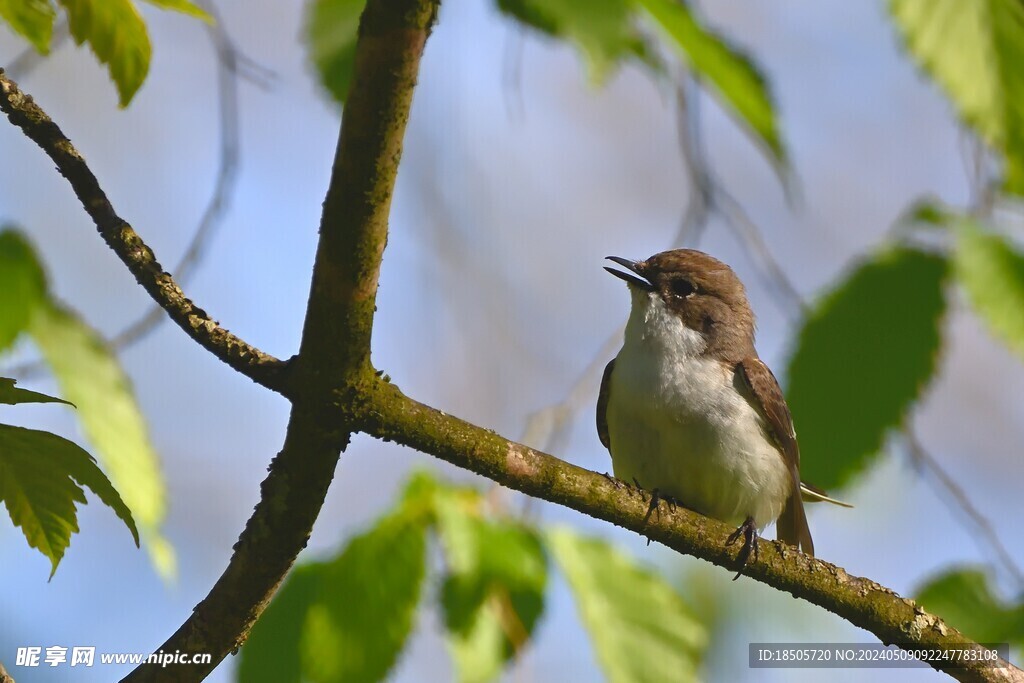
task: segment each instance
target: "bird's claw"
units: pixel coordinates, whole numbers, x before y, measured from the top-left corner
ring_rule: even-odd
[[[734,581],[739,578],[747,564],[752,553],[756,563],[759,559],[758,531],[752,517],[747,517],[745,521],[729,536],[726,542],[726,546],[734,545],[742,535],[744,539],[744,543],[739,552],[737,558],[739,565],[739,570],[733,579]]]

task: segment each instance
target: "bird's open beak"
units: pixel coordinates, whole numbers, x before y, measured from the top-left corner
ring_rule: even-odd
[[[654,286],[645,279],[642,279],[642,275],[638,263],[621,257],[610,256],[606,258],[620,265],[641,277],[628,273],[623,272],[609,267],[605,267],[606,271],[623,280],[628,284],[639,288],[644,291],[653,291]]]

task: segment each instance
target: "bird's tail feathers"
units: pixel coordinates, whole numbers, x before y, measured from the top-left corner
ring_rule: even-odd
[[[814,556],[814,548],[802,501],[801,495],[797,493],[790,496],[782,513],[777,522],[777,535],[778,539],[799,548],[808,555]]]
[[[800,485],[801,491],[801,495],[803,502],[827,502],[839,506],[853,509],[853,505],[831,497],[822,489],[818,487],[802,481]]]

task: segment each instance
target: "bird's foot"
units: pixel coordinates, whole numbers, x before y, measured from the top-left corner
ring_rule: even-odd
[[[733,579],[734,581],[739,578],[747,564],[752,553],[756,562],[759,558],[758,537],[757,528],[752,517],[748,516],[744,522],[729,536],[726,542],[726,546],[730,546],[736,543],[742,535],[744,539],[744,543],[739,552],[737,559],[739,566],[739,570]]]
[[[673,498],[669,496],[665,496],[660,493],[659,489],[656,488],[651,491],[651,497],[648,508],[643,520],[641,530],[647,526],[652,514],[656,513],[658,521],[660,521],[660,506],[661,502],[665,502],[668,506],[671,512],[675,512],[677,505],[677,501]],[[637,488],[642,494],[643,490],[638,481],[634,479]],[[650,544],[651,540],[649,536],[646,544]]]

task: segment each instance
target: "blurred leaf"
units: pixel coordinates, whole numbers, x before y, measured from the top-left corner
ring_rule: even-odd
[[[295,567],[264,613],[254,626],[241,651],[240,661],[236,674],[236,680],[245,683],[299,683],[303,680],[301,664],[301,636],[309,609],[319,594],[326,565],[322,563],[311,563]]]
[[[982,568],[972,567],[961,567],[950,569],[926,582],[917,592],[917,600],[925,609],[938,615],[970,638],[980,643],[996,643],[1007,642],[1016,647],[1024,647],[1024,603],[1014,605],[1005,603],[997,598],[992,591],[988,576]]]
[[[906,209],[900,217],[897,223],[908,224],[922,224],[939,227],[946,226],[954,217],[953,212],[937,198],[929,196],[919,199]]]
[[[53,302],[38,306],[29,326],[29,332],[57,380],[62,395],[77,406],[79,419],[85,435],[141,527],[154,567],[165,579],[174,575],[174,561],[170,546],[160,537],[160,526],[166,513],[166,493],[157,455],[150,441],[147,427],[128,380],[112,352],[92,329],[70,312]]]
[[[366,532],[354,538],[334,561],[305,564],[295,568],[256,625],[242,650],[242,658],[236,678],[246,683],[295,683],[312,680],[358,681],[383,679],[395,661],[411,628],[425,569],[425,532],[432,518],[432,500],[435,483],[430,475],[418,473],[411,478],[393,510]]]
[[[46,287],[45,275],[27,239],[18,231],[6,226],[0,233],[0,351],[7,349],[21,332],[27,328],[33,310],[44,298]]]
[[[74,405],[65,400],[29,390],[21,389],[15,386],[16,380],[9,378],[0,377],[0,404],[14,405],[24,403],[60,403],[68,405]]]
[[[442,588],[441,601],[448,633],[448,642],[462,683],[482,683],[496,678],[510,659],[520,653],[528,641],[543,609],[547,575],[546,560],[540,541],[532,530],[510,522],[483,518],[480,511],[481,496],[475,490],[452,487],[439,487],[435,501],[438,530],[449,571]]]
[[[802,454],[801,471],[803,478],[825,489],[837,488],[866,468],[872,456],[878,452],[889,429],[899,426],[934,374],[941,340],[940,322],[945,309],[943,287],[948,265],[943,258],[908,248],[891,248],[860,264],[817,303],[805,319],[789,364],[787,401],[791,408]]]
[[[581,618],[593,641],[593,649],[608,680],[612,683],[629,683],[697,680],[697,668],[707,644],[707,635],[703,626],[676,592],[659,576],[639,566],[604,540],[584,538],[565,528],[546,533],[547,546],[566,577],[575,597]]]
[[[302,670],[309,680],[319,682],[371,683],[382,680],[395,663],[411,631],[425,573],[426,533],[429,516],[413,506],[401,505],[397,511],[381,519],[372,529],[352,539],[341,555],[324,567],[319,591],[306,616],[301,645]]]
[[[710,84],[719,97],[734,113],[767,147],[778,162],[785,163],[785,153],[777,127],[774,109],[766,81],[750,59],[726,43],[724,39],[701,26],[695,19],[687,5],[679,0],[637,0],[654,21],[669,36],[671,45],[691,67],[697,77]]]
[[[135,5],[129,0],[56,0],[66,9],[70,33],[78,46],[87,42],[100,62],[107,65],[111,78],[117,87],[122,108],[128,105],[147,75],[151,56],[151,46],[145,24]]]
[[[633,23],[632,0],[497,0],[498,9],[523,23],[550,36],[567,40],[575,44],[587,59],[591,78],[596,82],[603,81],[620,62],[629,57],[638,57],[650,62],[649,50]]]
[[[15,32],[28,40],[39,53],[48,55],[55,17],[55,11],[49,0],[0,0],[0,18],[7,22]]]
[[[987,143],[1005,155],[1006,190],[1024,195],[1024,4],[1019,0],[890,0],[890,11],[905,40],[911,54],[945,90],[964,120],[974,128]]]
[[[21,528],[30,546],[38,549],[51,560],[51,579],[70,542],[70,535],[78,531],[75,503],[87,503],[81,486],[87,487],[125,522],[138,545],[138,532],[129,509],[89,454],[74,443],[51,433],[0,424],[0,494],[15,525]]]
[[[321,85],[342,105],[346,100],[353,73],[356,41],[359,22],[366,0],[314,0],[310,6],[306,30],[306,37],[312,61],[319,74]]]
[[[983,231],[972,222],[964,221],[959,225],[957,242],[953,260],[955,273],[959,282],[964,288],[974,310],[983,319],[995,336],[1001,340],[1012,350],[1024,359],[1024,256],[1019,252],[1003,237]]]
[[[146,2],[162,9],[174,11],[198,18],[210,24],[214,23],[213,19],[206,11],[189,0],[143,0]]]

